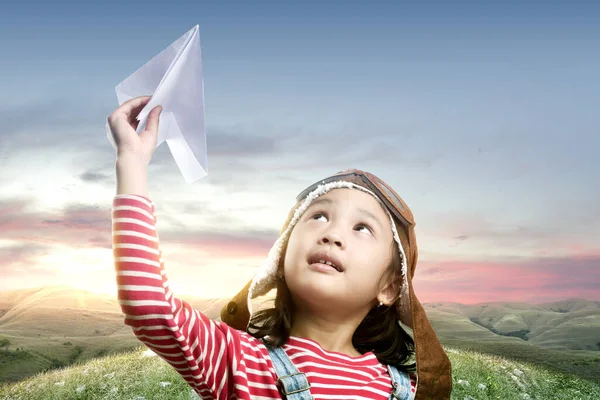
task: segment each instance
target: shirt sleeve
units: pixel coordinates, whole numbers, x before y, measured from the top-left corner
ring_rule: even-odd
[[[223,323],[212,320],[186,302],[174,296],[170,288],[161,254],[156,224],[155,208],[150,199],[139,195],[118,195],[113,198],[112,217],[112,231],[114,263],[116,271],[119,304],[124,315],[124,323],[130,327],[137,338],[174,368],[202,398],[227,399],[233,391],[235,377],[241,356],[240,332]]]

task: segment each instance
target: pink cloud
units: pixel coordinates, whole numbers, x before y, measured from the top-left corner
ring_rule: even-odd
[[[461,262],[457,261],[445,262],[422,262],[418,266],[414,282],[415,290],[421,302],[453,301],[463,303],[472,303],[492,301],[513,301],[536,302],[556,300],[572,297],[578,297],[594,300],[600,300],[600,278],[597,273],[600,263],[600,253],[560,258],[537,258],[503,262]]]
[[[460,255],[442,262],[423,260],[419,262],[414,283],[415,289],[422,302],[453,301],[467,303],[490,301],[524,301],[528,302],[547,301],[575,297],[600,300],[600,278],[596,272],[600,267],[600,250],[586,244],[571,244],[564,242],[563,248],[568,250],[569,256],[564,258],[539,256],[532,258],[512,259],[488,261],[472,261],[460,260]],[[53,245],[60,244],[78,248],[111,248],[110,208],[72,205],[57,213],[41,212],[34,213],[26,212],[29,203],[26,198],[7,201],[0,201],[0,228],[5,238],[20,241],[16,246],[0,248],[0,272],[20,282],[24,278],[47,277],[50,281],[55,273],[35,264],[38,258],[53,250]],[[166,261],[172,260],[182,264],[199,261],[216,265],[223,259],[239,259],[241,266],[265,257],[277,237],[277,231],[252,231],[174,230],[161,229],[160,234],[163,247],[170,251]]]
[[[112,249],[110,206],[103,207],[79,205],[70,205],[58,212],[28,212],[32,203],[31,199],[0,200],[0,227],[3,237],[18,243],[8,247],[0,247],[0,272],[12,276],[55,276],[45,268],[41,275],[38,258],[56,250],[57,244],[72,248],[87,249],[101,248]],[[214,263],[223,258],[246,259],[266,256],[277,236],[277,232],[261,231],[245,231],[217,232],[210,229],[200,230],[173,229],[163,229],[159,231],[163,248],[169,249],[183,246],[187,251],[172,256],[180,258],[183,263],[187,257],[190,262],[194,260],[194,253],[198,254]]]

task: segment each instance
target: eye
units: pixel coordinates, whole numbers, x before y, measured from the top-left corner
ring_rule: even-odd
[[[322,212],[318,212],[313,215],[311,219],[316,220],[320,220],[318,219],[322,218],[326,219],[324,221],[328,220],[327,219],[327,216],[323,213]]]
[[[359,231],[362,229],[366,230],[366,233],[373,235],[373,230],[367,224],[361,223],[356,226],[355,229]]]

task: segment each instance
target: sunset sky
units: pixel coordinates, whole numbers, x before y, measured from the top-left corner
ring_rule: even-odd
[[[572,297],[600,300],[600,131],[600,5],[564,1],[538,5],[509,1],[494,6],[463,2],[367,2],[351,5],[347,2],[280,4],[276,2],[159,2],[96,3],[22,1],[3,6],[0,17],[0,291],[61,284],[112,294],[116,292],[111,246],[110,206],[115,193],[114,152],[104,133],[105,118],[118,104],[113,87],[198,23],[200,29],[204,74],[209,166],[209,176],[187,185],[164,143],[150,165],[150,194],[157,207],[159,232],[168,274],[176,293],[222,298],[236,293],[254,273],[275,239],[296,194],[313,182],[345,168],[360,168],[375,173],[397,190],[415,213],[420,254],[414,286],[422,302],[550,301]]]

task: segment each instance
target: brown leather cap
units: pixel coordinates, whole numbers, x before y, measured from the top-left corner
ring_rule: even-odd
[[[415,294],[412,282],[416,268],[418,256],[418,251],[414,226],[410,209],[392,189],[374,175],[358,170],[348,170],[328,178],[350,182],[375,192],[378,197],[383,200],[385,205],[393,216],[401,243],[407,258],[407,279],[410,308],[405,304],[398,310],[399,318],[405,323],[412,328],[414,337],[418,380],[415,400],[432,399],[441,400],[450,399],[452,388],[452,379],[451,364],[436,335],[421,304]],[[250,317],[248,306],[248,295],[252,280],[221,309],[221,320],[230,326],[240,330],[246,330]],[[412,224],[403,223],[398,216],[400,210],[394,208],[394,202],[390,202],[390,196],[396,196],[400,201],[399,207],[403,208],[402,212]],[[380,189],[369,184],[360,175],[366,174],[374,181],[384,184],[389,192],[383,193]],[[290,211],[282,229],[281,234],[286,230],[296,209],[303,199],[298,199],[299,201]],[[352,174],[343,174],[348,172]]]

